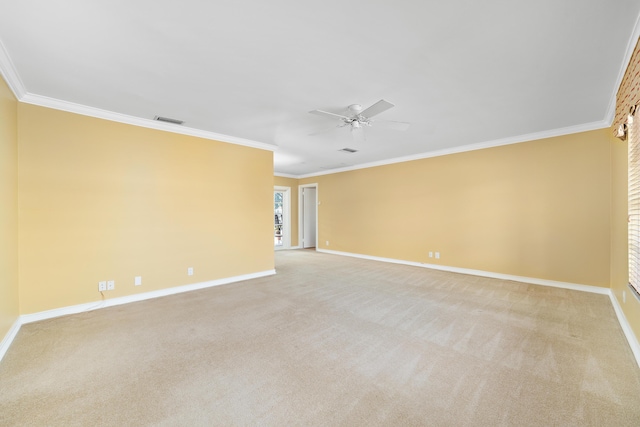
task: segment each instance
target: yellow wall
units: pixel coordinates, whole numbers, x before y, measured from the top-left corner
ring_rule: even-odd
[[[319,248],[383,257],[612,288],[636,334],[640,337],[640,304],[628,291],[627,263],[626,195],[627,145],[611,137],[608,129],[342,173],[299,179],[272,177],[272,156],[270,152],[110,122],[16,102],[8,87],[0,80],[0,200],[4,209],[0,210],[0,337],[4,336],[19,315],[98,300],[97,281],[116,280],[116,290],[104,294],[109,298],[273,269],[272,186],[291,186],[292,246],[298,243],[298,184],[319,183]],[[133,287],[133,276],[143,276],[143,286]],[[442,259],[428,258],[428,251],[441,251]],[[186,267],[195,267],[194,277],[186,276]],[[18,230],[18,191],[20,195],[20,234]],[[18,236],[20,280],[18,284]]]
[[[20,221],[19,252],[20,289],[20,312],[25,314],[99,300],[98,281],[115,279],[115,290],[106,292],[107,299],[176,286],[265,271],[273,269],[272,203],[273,173],[272,152],[117,123],[20,103],[18,108]],[[134,276],[142,276],[143,286],[134,287]],[[187,276],[187,267],[194,267],[195,276]]]
[[[18,181],[17,146],[17,101],[3,79],[0,76],[0,342],[3,339],[19,316],[18,289]]]
[[[499,147],[302,179],[299,184],[317,182],[319,206],[319,248],[374,256],[580,284],[608,287],[610,278],[610,145],[609,129],[601,130]],[[440,259],[428,258],[429,251],[442,253]]]
[[[299,245],[298,236],[298,199],[298,179],[274,176],[274,186],[291,187],[290,196],[290,207],[291,241],[291,246],[294,247]]]

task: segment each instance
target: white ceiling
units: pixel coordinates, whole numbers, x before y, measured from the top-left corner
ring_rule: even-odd
[[[301,176],[333,169],[465,149],[607,126],[611,121],[612,100],[638,34],[636,25],[640,10],[638,0],[465,0],[333,1],[254,0],[216,1],[118,0],[100,1],[72,0],[0,0],[0,40],[9,59],[0,62],[4,77],[24,92],[18,95],[26,102],[84,106],[145,120],[158,115],[185,120],[184,126],[203,135],[210,133],[275,146],[275,173]],[[397,105],[377,118],[412,122],[410,129],[404,132],[369,127],[366,142],[354,143],[347,127],[313,137],[307,134],[336,123],[307,112],[317,109],[340,113],[356,102],[366,107],[383,98]],[[345,146],[359,150],[355,155],[337,151]]]

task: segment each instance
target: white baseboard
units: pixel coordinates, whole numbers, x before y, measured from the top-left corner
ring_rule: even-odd
[[[408,261],[343,252],[321,249],[317,251],[331,254],[392,263],[433,269],[457,273],[521,282],[581,291],[607,295],[609,296],[618,320],[639,367],[640,367],[640,344],[627,320],[621,307],[617,299],[611,289],[594,286],[555,281],[496,273],[483,271],[438,265],[420,263]]]
[[[354,257],[364,259],[413,266],[470,275],[513,281],[574,290],[609,295],[609,288],[587,285],[541,279],[521,276],[510,275],[485,271],[431,264],[371,256],[345,252],[334,251],[323,249],[319,249],[316,251],[337,255]]]
[[[198,283],[137,294],[95,302],[59,308],[20,316],[20,324],[25,324],[67,315],[90,311],[97,309],[125,304],[161,297],[222,285],[263,277],[275,274],[275,269],[261,272]]]
[[[269,276],[275,274],[275,269],[261,272],[177,287],[107,300],[97,303],[83,304],[31,314],[19,316],[0,343],[0,362],[6,353],[20,329],[21,325],[51,318],[88,311],[100,308],[113,306],[192,291],[246,280]],[[385,262],[435,269],[439,270],[522,282],[609,295],[613,307],[620,325],[633,353],[637,363],[640,368],[640,344],[627,320],[617,299],[610,289],[584,285],[508,275],[477,270],[466,269],[414,262],[335,251],[320,249],[316,249],[319,252]]]
[[[5,336],[0,344],[0,361],[1,361],[12,343],[16,336],[21,326],[21,322],[19,317],[13,324]]]
[[[640,344],[638,340],[626,318],[617,298],[612,290],[609,294],[613,307],[620,325],[623,331],[637,362],[637,363],[640,368]]]

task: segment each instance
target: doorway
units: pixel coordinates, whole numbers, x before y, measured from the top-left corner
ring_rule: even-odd
[[[300,207],[299,224],[302,248],[316,248],[317,242],[318,217],[317,212],[318,205],[317,198],[317,184],[308,184],[299,186],[299,205]]]
[[[274,189],[274,249],[285,249],[290,247],[291,232],[290,227],[290,187],[282,187],[276,186]]]

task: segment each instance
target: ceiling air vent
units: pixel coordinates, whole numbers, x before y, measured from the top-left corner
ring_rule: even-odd
[[[344,148],[337,151],[340,151],[348,153],[355,153],[359,150],[352,149],[350,148]]]
[[[154,119],[156,121],[164,122],[169,123],[180,125],[181,125],[185,122],[182,120],[181,120],[170,118],[159,116],[155,116]]]

